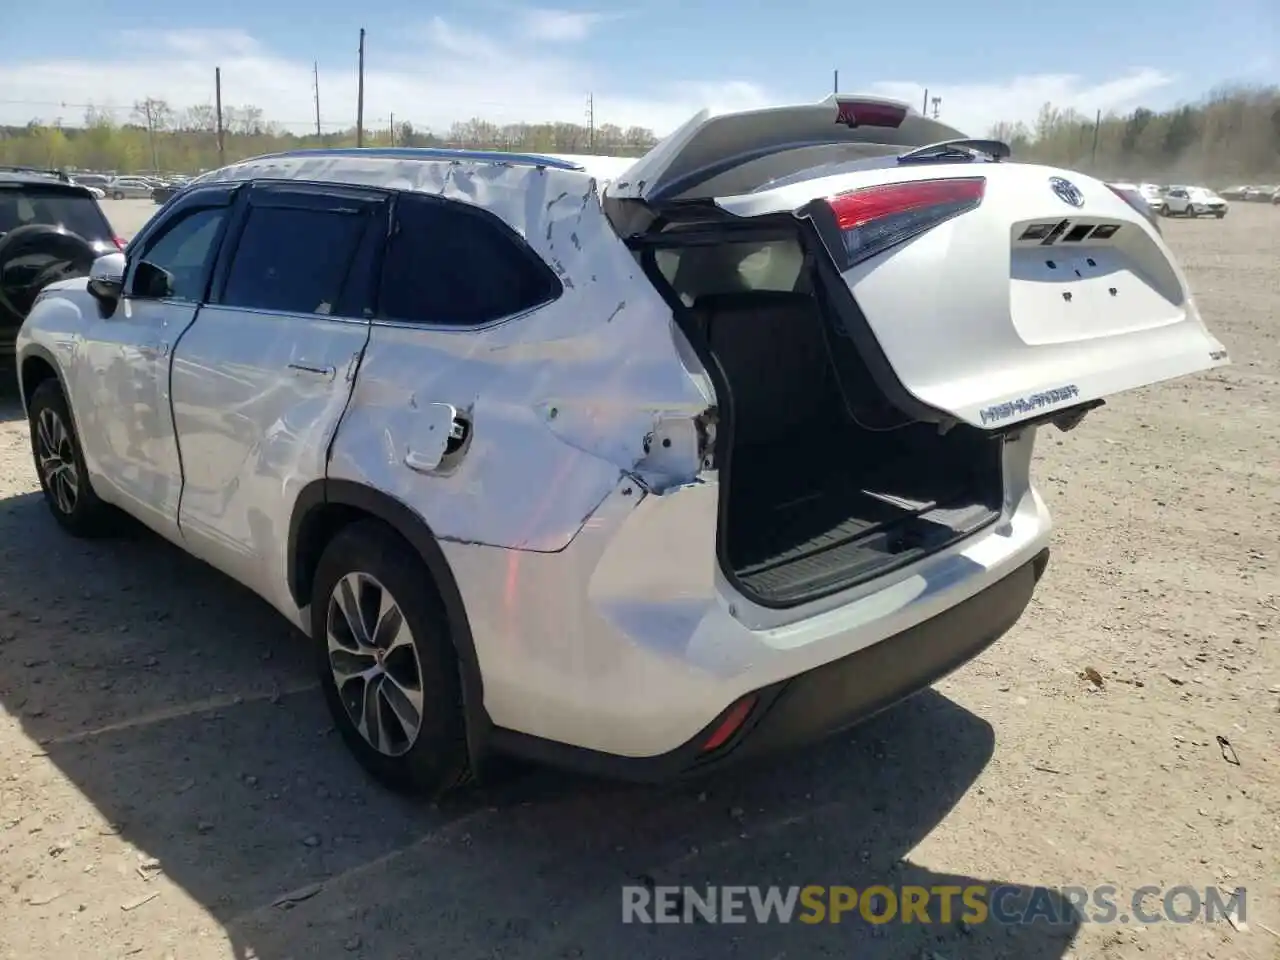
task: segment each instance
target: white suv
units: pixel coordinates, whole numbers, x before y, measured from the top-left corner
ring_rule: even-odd
[[[1037,426],[1072,427],[1107,394],[1226,363],[1225,351],[1203,326],[1167,248],[1143,215],[1099,181],[971,150],[959,133],[889,100],[832,98],[818,104],[715,116],[700,114],[637,162],[421,150],[325,150],[256,158],[210,174],[175,198],[121,253],[44,292],[18,338],[20,378],[41,483],[54,518],[75,535],[101,531],[117,508],[259,593],[312,638],[322,685],[340,731],[366,768],[388,783],[434,793],[459,782],[490,753],[511,753],[640,780],[678,776],[837,731],[924,687],[980,652],[1017,621],[1047,564],[1050,519],[1029,478]]]

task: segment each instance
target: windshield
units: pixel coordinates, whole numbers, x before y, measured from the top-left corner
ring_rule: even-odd
[[[63,189],[28,185],[0,188],[0,236],[18,227],[33,224],[44,224],[61,226],[91,242],[112,243],[110,227],[100,209],[91,196]]]

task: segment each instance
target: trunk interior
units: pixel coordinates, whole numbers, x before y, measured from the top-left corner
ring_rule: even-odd
[[[849,340],[828,323],[813,289],[815,281],[798,240],[734,242],[731,234],[723,245],[659,249],[656,265],[688,308],[692,331],[718,360],[729,385],[730,456],[722,462],[721,561],[746,594],[769,606],[789,606],[842,589],[946,547],[998,518],[1003,500],[1001,441],[963,424],[942,434],[936,424],[913,422],[888,404]]]

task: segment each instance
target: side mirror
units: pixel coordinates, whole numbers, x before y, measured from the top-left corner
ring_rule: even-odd
[[[117,304],[122,293],[126,260],[122,253],[110,253],[95,259],[91,266],[87,286],[88,291],[100,304],[106,313],[112,312]]]
[[[174,277],[169,272],[150,262],[142,260],[136,266],[133,283],[133,293],[138,296],[149,299],[163,299],[173,295],[173,287]]]

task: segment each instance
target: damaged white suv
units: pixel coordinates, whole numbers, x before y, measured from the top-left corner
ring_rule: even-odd
[[[43,293],[18,338],[20,377],[40,480],[54,517],[73,534],[90,534],[118,508],[261,595],[313,638],[321,681],[337,724],[361,762],[385,782],[434,794],[459,782],[490,753],[510,753],[639,780],[676,776],[839,730],[926,686],[984,649],[1019,619],[1047,562],[1050,519],[1028,476],[1038,426],[1072,427],[1106,395],[1227,363],[1224,347],[1205,329],[1169,250],[1145,216],[1099,180],[1007,159],[1006,147],[962,135],[893,101],[833,97],[818,104],[694,118],[639,161],[380,149],[300,152],[254,159],[214,172],[173,200],[127,248]]]

